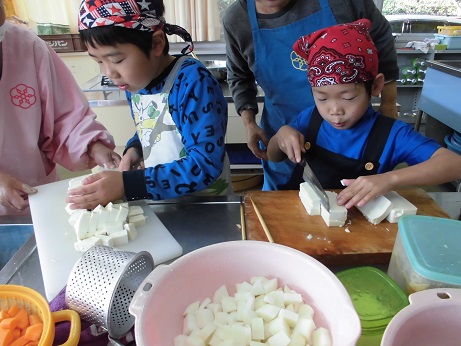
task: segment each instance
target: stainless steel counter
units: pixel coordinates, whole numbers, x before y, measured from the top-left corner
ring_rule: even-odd
[[[208,245],[221,242],[242,239],[241,226],[240,206],[243,201],[240,196],[230,196],[228,197],[189,197],[149,203],[151,207],[162,222],[183,248],[183,254]],[[14,284],[26,286],[32,288],[45,296],[45,292],[41,272],[38,254],[36,247],[35,237],[33,235],[4,267],[0,272],[0,284]],[[0,223],[17,225],[24,224],[33,227],[30,217],[25,218],[15,217],[0,217]]]
[[[240,207],[243,202],[242,197],[236,196],[212,198],[203,197],[199,198],[190,197],[149,203],[152,209],[183,248],[184,254],[205,246],[221,242],[241,239],[241,222]],[[0,272],[0,284],[16,284],[30,287],[45,295],[38,255],[34,236],[32,236]],[[448,214],[453,219],[459,218],[461,209],[461,192],[427,192]],[[30,218],[0,217],[0,224],[19,224],[32,226]],[[338,271],[338,268],[329,268],[334,271]]]

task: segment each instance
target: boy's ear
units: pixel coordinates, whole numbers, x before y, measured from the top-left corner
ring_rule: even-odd
[[[155,56],[159,56],[163,55],[164,48],[166,43],[166,37],[165,33],[161,30],[158,30],[152,33],[152,49],[151,54],[152,52]]]
[[[379,96],[384,86],[385,81],[384,76],[382,73],[379,73],[373,80],[371,91],[372,96]]]

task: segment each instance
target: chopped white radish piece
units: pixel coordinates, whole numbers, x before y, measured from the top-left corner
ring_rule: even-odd
[[[384,195],[392,204],[393,206],[386,218],[390,223],[395,223],[404,215],[415,215],[417,212],[417,207],[415,206],[406,199],[394,191],[392,191]]]
[[[304,182],[300,184],[299,196],[302,203],[306,210],[309,215],[320,215],[320,198],[316,193],[312,187],[306,182]]]
[[[215,291],[213,299],[213,303],[221,303],[223,297],[228,297],[229,295],[227,288],[225,285],[223,285]]]
[[[142,207],[138,206],[130,206],[129,209],[128,213],[128,217],[129,219],[134,216],[139,215],[143,215],[144,213]]]
[[[128,234],[129,240],[133,240],[137,238],[138,234],[136,226],[132,223],[127,223],[125,224],[124,225],[124,229],[127,230]]]
[[[270,337],[267,342],[269,346],[285,346],[289,345],[290,341],[291,341],[288,335],[282,331],[280,331],[280,332]]]
[[[278,288],[277,279],[268,279],[264,277],[255,277],[235,285],[235,295],[230,295],[225,285],[221,286],[214,292],[213,301],[209,298],[191,303],[184,312],[183,337],[175,337],[175,346],[194,346],[198,345],[217,346],[302,346],[313,345],[316,326],[313,319],[314,311],[310,305],[304,303],[301,295],[287,285]],[[323,328],[315,336],[315,341],[322,346],[330,340],[330,335],[327,329]],[[253,295],[257,284],[259,294]]]
[[[146,217],[143,215],[135,215],[130,217],[129,218],[129,222],[134,224],[136,227],[140,227],[146,224]]]
[[[369,222],[375,225],[380,223],[381,221],[385,219],[392,209],[393,205],[390,200],[384,196],[380,196],[370,201],[363,206],[357,207]]]
[[[82,252],[86,252],[88,250],[93,246],[102,244],[101,240],[95,237],[91,237],[80,241],[75,242],[74,244],[74,248],[78,251]]]
[[[321,206],[321,215],[325,222],[328,227],[342,227],[345,223],[347,219],[347,209],[343,206],[339,206],[337,203],[337,193],[330,191],[325,191],[328,197],[330,210],[327,210]]]
[[[251,325],[251,329],[252,333],[251,336],[253,340],[261,340],[265,339],[264,322],[263,318],[257,317],[252,320]]]
[[[330,335],[328,330],[322,327],[317,328],[313,333],[313,346],[330,346],[332,345]]]

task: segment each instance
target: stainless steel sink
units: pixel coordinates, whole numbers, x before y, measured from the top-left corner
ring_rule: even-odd
[[[2,269],[8,262],[18,251],[34,233],[33,225],[28,224],[1,224],[0,227],[0,269]]]

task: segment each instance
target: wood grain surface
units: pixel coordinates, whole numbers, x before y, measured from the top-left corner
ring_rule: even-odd
[[[250,196],[259,210],[275,243],[286,245],[299,250],[312,256],[328,266],[342,266],[365,265],[388,264],[391,256],[398,228],[397,223],[392,224],[385,220],[377,225],[370,224],[357,208],[351,208],[348,212],[348,219],[343,227],[327,227],[321,216],[310,216],[306,211],[299,198],[298,191],[253,191],[245,193],[245,219],[246,239],[255,240],[269,241],[251,203]],[[448,218],[449,217],[422,188],[406,188],[395,191],[419,208],[417,214]]]

